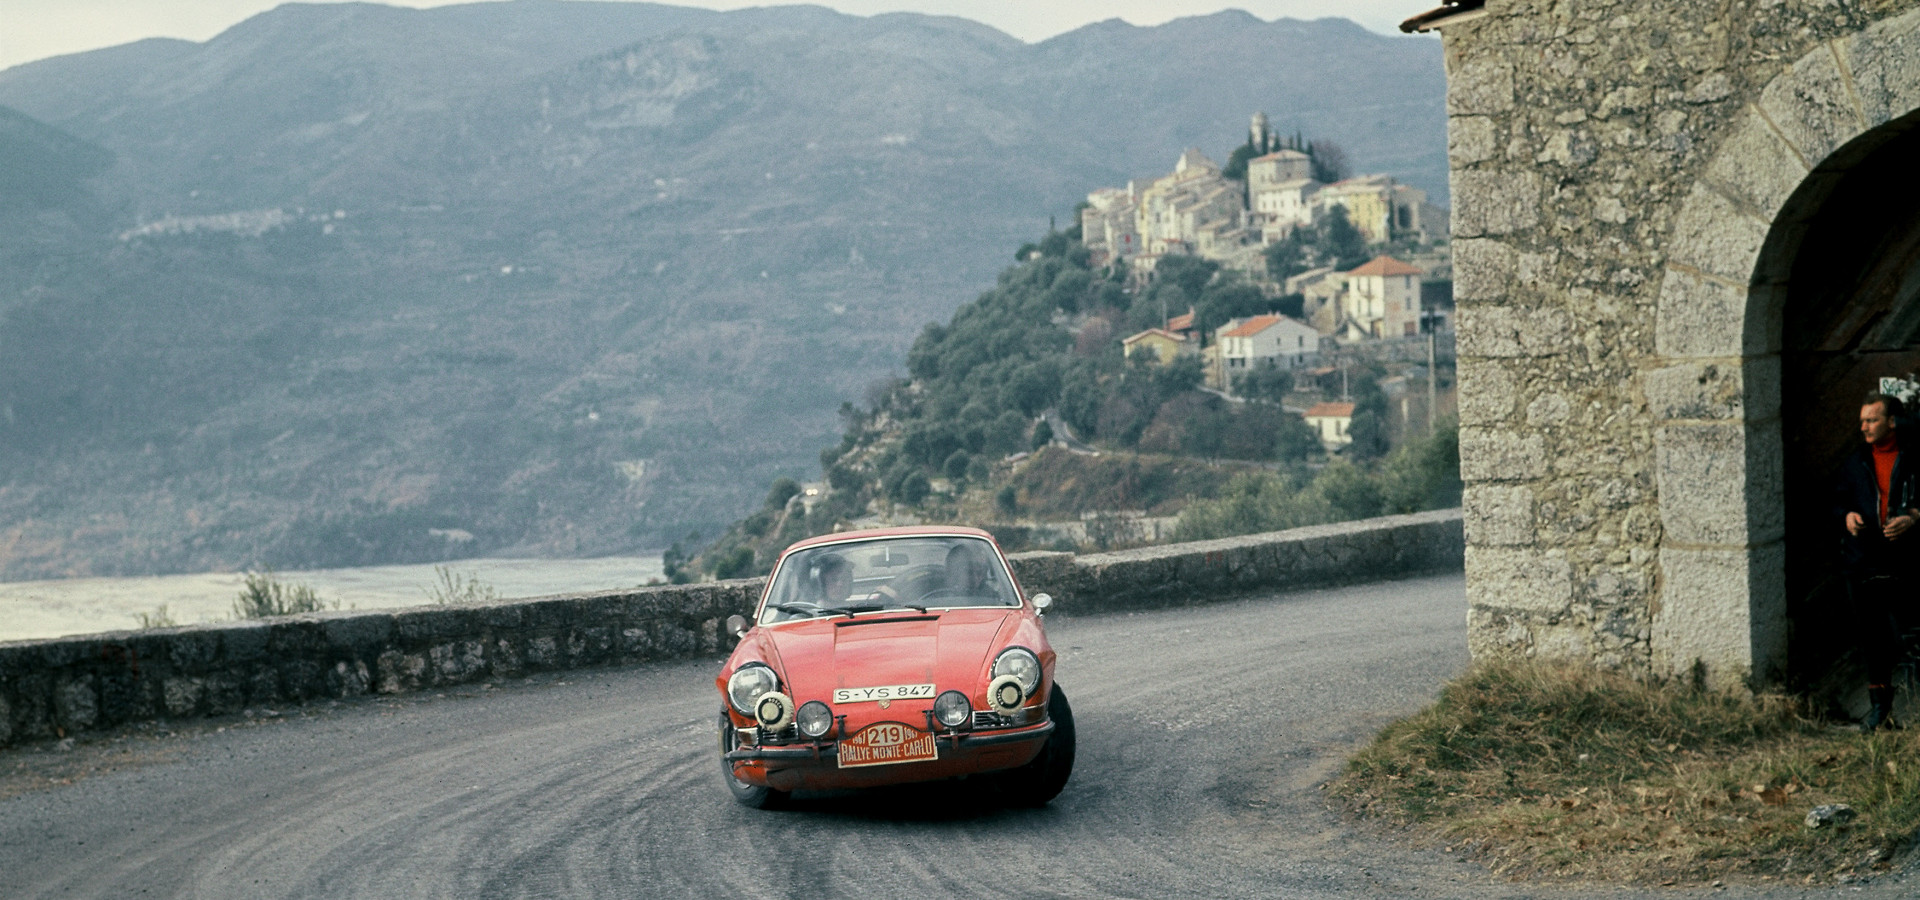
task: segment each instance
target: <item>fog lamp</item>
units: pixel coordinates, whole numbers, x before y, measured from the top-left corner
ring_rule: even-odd
[[[964,694],[955,690],[949,690],[939,695],[934,702],[933,710],[936,718],[941,724],[949,728],[956,728],[970,720],[972,711],[970,702]]]
[[[990,684],[988,692],[989,701],[994,710],[1003,713],[1009,713],[1019,708],[1026,695],[1018,677],[1014,675],[1001,675]]]
[[[813,700],[801,705],[795,715],[795,719],[802,734],[810,738],[818,738],[826,734],[832,727],[834,718],[829,707],[821,701]]]
[[[779,731],[793,720],[794,708],[792,700],[782,692],[774,691],[762,695],[757,702],[755,709],[755,716],[765,731]]]

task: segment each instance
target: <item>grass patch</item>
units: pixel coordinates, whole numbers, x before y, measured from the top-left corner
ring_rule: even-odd
[[[1590,669],[1534,663],[1480,665],[1445,687],[1433,707],[1391,726],[1350,762],[1332,790],[1360,815],[1403,826],[1451,851],[1473,855],[1499,874],[1667,884],[1721,879],[1814,881],[1847,880],[1887,867],[1911,848],[1920,820],[1920,729],[1860,735],[1810,716],[1800,700],[1781,696],[1740,697],[1673,684],[1653,684]],[[1848,803],[1858,815],[1849,827],[1810,829],[1803,822],[1812,807]]]

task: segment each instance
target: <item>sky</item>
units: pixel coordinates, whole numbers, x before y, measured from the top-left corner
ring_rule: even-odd
[[[1243,9],[1263,19],[1345,17],[1379,33],[1396,33],[1399,21],[1438,5],[1440,0],[1244,0],[1235,4],[1204,0],[814,0],[818,4],[857,16],[904,10],[979,20],[1027,42],[1036,42],[1090,23],[1117,17],[1139,26],[1157,25],[1175,18],[1208,14],[1230,8]],[[5,0],[0,7],[0,69],[43,58],[117,45],[151,37],[171,37],[203,42],[236,23],[279,4],[279,0]],[[724,10],[780,3],[724,0],[680,0],[671,4]],[[391,5],[422,7],[447,5],[439,0],[394,0]]]

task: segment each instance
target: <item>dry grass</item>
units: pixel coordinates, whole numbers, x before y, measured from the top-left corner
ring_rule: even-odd
[[[1847,878],[1888,867],[1911,846],[1920,821],[1920,729],[1862,735],[1813,719],[1792,697],[1738,697],[1676,685],[1648,684],[1608,673],[1539,664],[1497,664],[1478,667],[1447,686],[1434,706],[1389,728],[1351,761],[1334,788],[1359,814],[1406,826],[1453,851],[1473,854],[1499,873],[1661,884],[1725,879],[1818,881]],[[1850,828],[1810,830],[1802,822],[1810,808],[1844,802],[1859,813]]]

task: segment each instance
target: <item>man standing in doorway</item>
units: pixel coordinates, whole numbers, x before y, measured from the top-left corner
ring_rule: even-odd
[[[1896,433],[1896,418],[1904,414],[1899,399],[1875,392],[1864,398],[1860,413],[1860,430],[1865,444],[1847,456],[1842,465],[1834,515],[1845,527],[1843,564],[1865,658],[1871,707],[1861,725],[1868,732],[1888,724],[1894,695],[1893,672],[1904,651],[1901,628],[1913,619],[1916,556],[1920,556],[1920,538],[1908,534],[1920,520],[1920,496],[1915,496],[1920,457],[1906,458]]]

